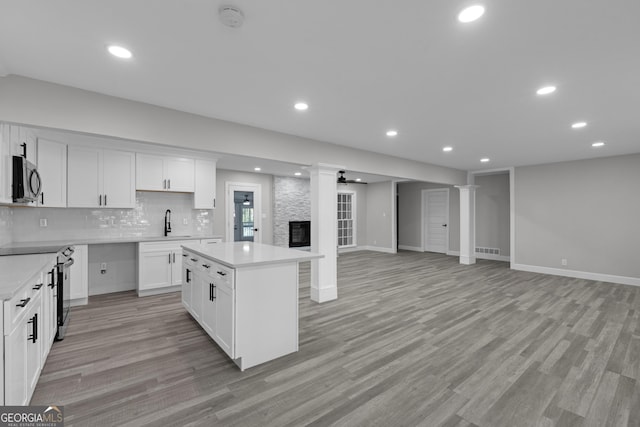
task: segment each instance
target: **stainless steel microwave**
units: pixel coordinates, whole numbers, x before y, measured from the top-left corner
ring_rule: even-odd
[[[42,190],[42,184],[40,175],[37,170],[35,165],[22,156],[13,156],[12,171],[12,198],[14,203],[26,203],[36,201]]]

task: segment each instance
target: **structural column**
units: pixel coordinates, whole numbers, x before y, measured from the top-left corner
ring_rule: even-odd
[[[310,167],[311,207],[311,251],[324,255],[322,259],[311,260],[311,299],[320,303],[337,299],[337,187],[336,182],[337,172],[344,168],[336,165],[318,164]]]
[[[465,185],[461,186],[455,186],[459,189],[460,195],[460,264],[475,264],[476,260],[475,253],[475,193],[478,186],[472,185]]]

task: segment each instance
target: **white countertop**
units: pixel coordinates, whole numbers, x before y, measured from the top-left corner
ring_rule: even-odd
[[[223,236],[212,235],[198,236],[193,235],[187,236],[176,236],[170,235],[166,237],[162,236],[134,236],[111,238],[100,238],[80,239],[72,238],[64,240],[44,241],[12,242],[2,246],[0,248],[5,249],[44,246],[58,246],[62,247],[72,245],[114,244],[119,243],[161,242],[166,241],[196,240],[207,239],[219,239]]]
[[[25,255],[21,255],[0,257],[0,300],[7,300],[12,298],[21,287],[36,275],[49,264],[56,260],[56,254],[47,253],[49,254]]]
[[[268,245],[250,242],[224,242],[213,245],[204,245],[196,244],[182,245],[183,248],[211,260],[222,264],[232,268],[237,268],[287,262],[296,262],[307,261],[324,257],[324,255],[311,252]]]

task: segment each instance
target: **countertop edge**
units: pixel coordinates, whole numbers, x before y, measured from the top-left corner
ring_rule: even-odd
[[[278,264],[309,261],[316,259],[324,258],[324,255],[320,254],[302,254],[298,257],[276,260],[256,261],[248,262],[234,263],[218,258],[191,246],[181,245],[182,248],[193,252],[203,257],[219,263],[230,268],[244,268],[265,265]]]

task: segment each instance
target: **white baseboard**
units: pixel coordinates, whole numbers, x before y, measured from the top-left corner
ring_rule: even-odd
[[[70,306],[74,307],[75,306],[87,305],[88,303],[88,298],[76,298],[78,299],[74,299],[70,300]]]
[[[447,250],[446,255],[451,256],[460,256],[460,252],[458,251],[448,251]]]
[[[398,253],[397,252],[397,251],[391,248],[372,246],[361,246],[360,245],[359,250],[366,250],[380,252],[394,254]]]
[[[359,251],[363,250],[363,248],[358,246],[353,246],[355,247],[339,248],[338,250],[338,254]]]
[[[411,246],[405,245],[398,245],[398,249],[401,250],[406,250],[410,251],[423,252],[423,249],[420,247]]]
[[[173,286],[155,289],[143,290],[139,290],[137,291],[138,297],[142,297],[161,294],[181,291],[181,285],[175,285],[177,286]]]
[[[636,286],[640,286],[640,278],[621,276],[572,270],[520,264],[513,263],[511,268],[515,270],[526,271],[530,272],[547,274],[561,276],[584,279],[598,281],[615,283]]]
[[[484,254],[476,253],[476,259],[482,259],[499,261],[510,262],[510,256],[499,255],[489,254]]]
[[[315,302],[321,303],[331,301],[337,299],[337,287],[325,288],[320,289],[315,287],[311,286],[310,291],[310,299]]]

